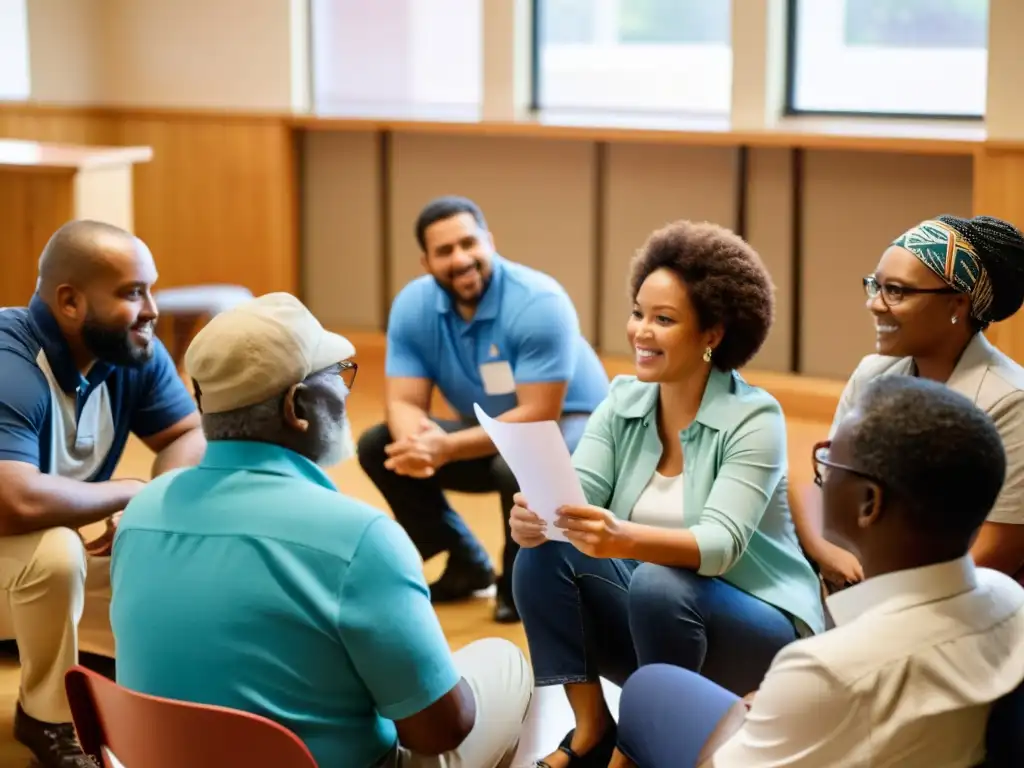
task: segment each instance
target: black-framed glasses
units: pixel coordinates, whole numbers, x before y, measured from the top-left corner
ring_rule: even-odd
[[[339,364],[339,373],[346,387],[351,393],[358,369],[358,364],[353,361],[344,361]]]
[[[817,442],[812,449],[812,461],[814,476],[814,484],[821,488],[828,469],[833,469],[847,472],[881,486],[881,481],[864,472],[849,466],[831,461],[829,454],[831,446],[831,440]]]
[[[880,294],[883,301],[887,306],[892,306],[900,303],[906,296],[918,294],[953,294],[959,292],[951,287],[941,288],[919,288],[900,284],[882,283],[873,275],[862,277],[862,281],[866,296],[871,300]]]

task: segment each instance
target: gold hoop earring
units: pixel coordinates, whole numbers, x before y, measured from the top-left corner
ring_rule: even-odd
[[[711,347],[707,346],[703,354],[703,358],[704,362],[710,362],[712,358],[713,351]]]

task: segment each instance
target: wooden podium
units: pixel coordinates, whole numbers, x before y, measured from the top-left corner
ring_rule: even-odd
[[[74,219],[94,219],[133,231],[133,165],[151,160],[153,151],[148,147],[100,147],[53,144],[0,139],[0,306],[24,306],[34,292],[37,276],[38,259],[49,238],[63,224]]]

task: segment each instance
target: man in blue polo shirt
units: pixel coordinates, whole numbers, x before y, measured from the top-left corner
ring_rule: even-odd
[[[357,371],[351,342],[325,330],[297,298],[271,293],[216,316],[196,337],[186,355],[210,446],[200,465],[158,478],[131,501],[117,534],[112,565],[113,595],[111,617],[118,648],[117,682],[136,691],[176,699],[235,708],[267,717],[297,733],[323,768],[442,768],[448,766],[495,768],[514,750],[532,693],[533,679],[522,652],[505,639],[478,640],[452,655],[433,610],[418,554],[401,528],[384,513],[339,492],[324,470],[351,455],[345,403]]]
[[[444,489],[473,493],[499,492],[505,531],[502,576],[498,584],[495,619],[504,622],[519,621],[512,597],[511,574],[518,547],[510,536],[509,517],[518,483],[482,428],[475,423],[473,404],[478,403],[489,416],[512,422],[558,420],[570,450],[575,448],[589,415],[608,393],[608,377],[599,359],[581,333],[575,308],[563,288],[550,276],[499,257],[482,212],[471,200],[444,196],[425,206],[414,227],[426,273],[405,287],[394,300],[389,316],[386,357],[387,421],[362,434],[358,449],[360,462],[426,560],[447,551],[447,570],[430,588],[434,602],[458,601],[491,586],[496,580],[488,554],[445,498]],[[457,421],[429,419],[432,389],[436,386],[459,416]]]
[[[23,665],[14,733],[46,767],[94,766],[78,748],[64,691],[63,674],[77,662],[80,649],[112,658],[113,645],[109,622],[109,545],[118,515],[145,483],[132,479],[110,480],[132,432],[156,453],[152,474],[197,462],[206,448],[196,408],[165,349],[152,335],[157,314],[150,290],[158,275],[151,255],[143,241],[116,227],[91,221],[73,221],[60,228],[47,243],[40,260],[37,290],[28,307],[0,309],[0,586],[6,599],[0,602],[0,638],[15,638]],[[87,553],[78,529],[106,520],[108,524]]]

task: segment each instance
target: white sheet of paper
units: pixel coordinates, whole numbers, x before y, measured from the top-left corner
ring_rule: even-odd
[[[522,423],[508,423],[495,420],[484,413],[478,404],[474,404],[475,414],[481,426],[487,433],[515,476],[521,492],[529,503],[531,509],[547,522],[547,539],[566,542],[563,530],[554,526],[557,509],[564,505],[586,505],[586,499],[575,470],[572,465],[569,451],[557,423],[553,421]]]

